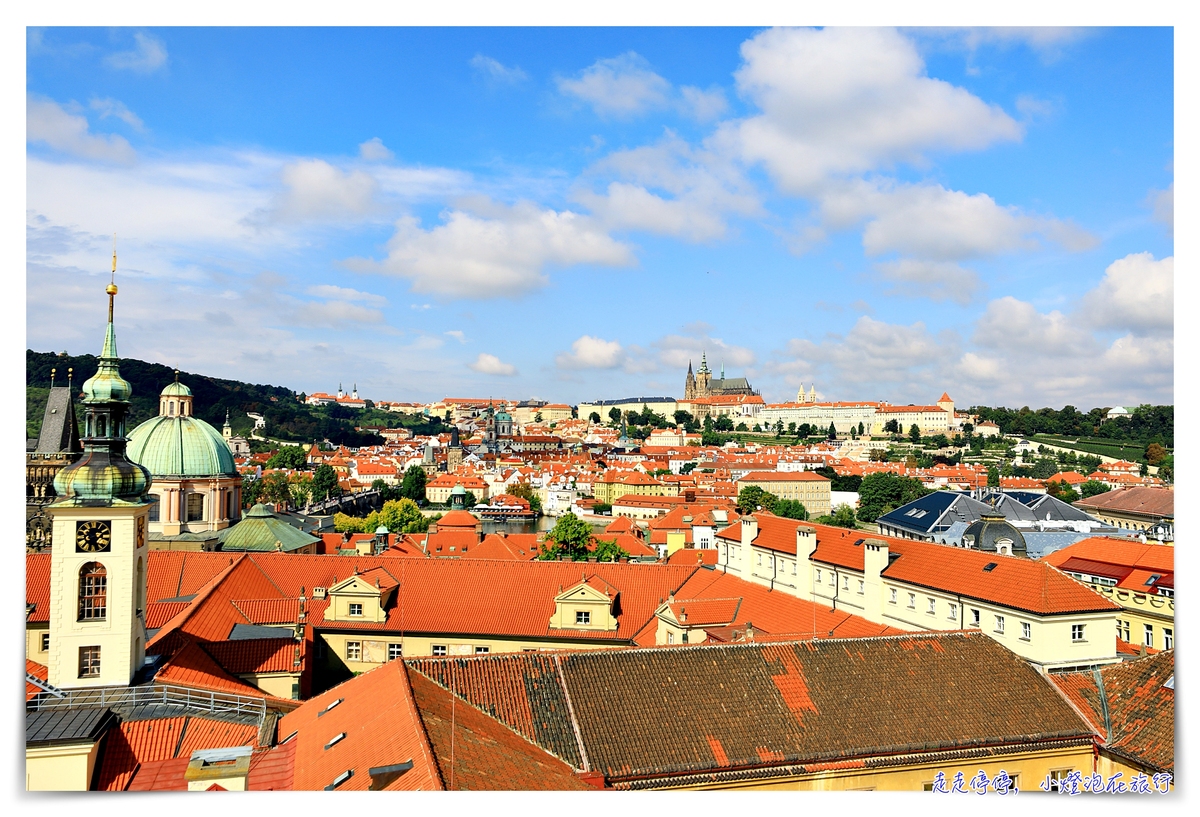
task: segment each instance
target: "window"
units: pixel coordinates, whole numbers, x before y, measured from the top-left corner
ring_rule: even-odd
[[[865,593],[865,584],[863,580],[858,580],[858,588],[857,592],[861,595]]]
[[[1084,640],[1085,625],[1081,624],[1075,624],[1071,626],[1072,642],[1080,642]]]
[[[897,603],[898,591],[893,587],[890,591],[890,603],[895,604]]]
[[[936,614],[936,599],[932,598],[928,598],[928,608],[927,613],[931,615]]]
[[[100,676],[100,646],[79,647],[79,678],[96,677]]]
[[[667,644],[674,644],[674,633],[671,631],[667,631]]]
[[[795,561],[790,563],[791,569],[791,575],[795,576],[796,574],[797,576],[797,569]]]
[[[433,656],[447,656],[447,645],[431,645],[431,652]]]
[[[907,606],[911,609],[915,609],[915,602],[916,596],[912,593],[908,593],[908,604]]]
[[[1144,643],[1146,647],[1154,647],[1153,628],[1152,624],[1144,624]]]
[[[820,569],[816,569],[815,574],[815,582],[819,584],[822,582],[822,572]]]
[[[973,626],[980,626],[980,611],[977,609],[971,609],[971,617],[970,624]]]
[[[1131,642],[1130,623],[1128,620],[1123,621],[1118,619],[1117,624],[1117,633],[1118,637],[1127,642]]]
[[[160,521],[160,504],[161,500],[153,502],[148,513],[148,521],[155,522]],[[152,497],[154,500],[156,497]]]
[[[349,603],[349,616],[363,616],[363,607],[362,603]]]
[[[346,641],[346,656],[347,660],[352,660],[356,661],[361,660],[361,641]]]
[[[475,654],[486,654],[490,653],[490,647],[486,646],[477,646],[473,649]]]
[[[762,555],[760,552],[757,556],[757,563],[760,567],[762,564]]]
[[[1062,785],[1072,771],[1069,767],[1064,769],[1054,769],[1049,771],[1049,792],[1055,792],[1061,791]]]
[[[41,645],[40,650],[46,653],[49,649],[50,637],[49,633],[43,633],[40,640]]]
[[[1163,641],[1164,645],[1164,649],[1173,649],[1173,629],[1169,628],[1163,628],[1164,637]]]
[[[1021,639],[1028,641],[1031,639],[1031,624],[1027,622],[1021,622]]]
[[[388,660],[391,661],[402,657],[402,644],[398,643],[388,643]]]
[[[590,624],[590,611],[576,611],[575,616],[575,624]]]
[[[957,620],[958,614],[957,603],[948,603],[948,618],[953,621]]]
[[[842,589],[849,590],[849,580],[848,576],[843,575]]]
[[[324,745],[324,749],[327,750],[338,743],[346,737],[346,732],[341,732],[333,737]]]
[[[996,614],[995,619],[995,632],[999,634],[1003,634],[1005,625],[1004,617]]]
[[[187,496],[187,522],[198,521],[203,520],[204,495],[199,493],[189,493]]]
[[[106,570],[103,565],[97,562],[90,562],[85,564],[80,568],[79,589],[79,600],[78,621],[104,620],[106,616]]]

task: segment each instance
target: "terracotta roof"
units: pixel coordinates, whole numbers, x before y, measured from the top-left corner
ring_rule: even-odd
[[[272,598],[268,599],[238,599],[230,602],[246,619],[249,623],[261,625],[280,624],[293,624],[299,620],[300,608],[300,602],[298,598]]]
[[[438,766],[444,786],[449,790],[586,790],[592,788],[574,775],[571,766],[522,736],[502,722],[463,702],[422,674],[410,669],[407,674],[421,719],[438,761]]]
[[[204,641],[220,641],[226,639],[236,623],[252,623],[232,602],[236,599],[282,599],[285,595],[258,566],[254,560],[243,554],[228,557],[234,561],[201,589],[192,603],[165,624],[147,643],[148,652],[155,653],[172,650],[178,637],[186,635]],[[294,554],[276,554],[288,558],[294,558]]]
[[[156,629],[162,627],[171,619],[188,607],[191,602],[184,601],[176,602],[149,602],[146,607],[145,616],[145,625],[147,629]]]
[[[1175,701],[1174,689],[1163,686],[1175,673],[1174,650],[1165,650],[1158,654],[1107,666],[1090,673],[1069,673],[1050,676],[1058,688],[1088,719],[1105,740],[1105,746],[1111,751],[1157,771],[1174,771]]]
[[[292,638],[265,638],[215,642],[204,645],[205,652],[226,671],[232,674],[283,672],[295,673],[300,671],[302,664],[298,665],[297,661],[303,661],[303,643]]]
[[[178,758],[184,769],[191,754],[198,749],[224,748],[234,746],[253,746],[257,740],[258,728],[255,724],[236,723],[195,716],[180,716],[140,720],[126,720],[109,732],[103,746],[96,782],[97,790],[119,791],[134,787],[130,785],[135,775],[142,777],[142,765],[148,766],[145,780],[140,782],[137,789],[149,790],[161,775],[163,787],[169,789],[178,784],[174,781],[175,774],[183,775],[177,764],[164,764],[160,762]]]
[[[1065,741],[1090,742],[1093,731],[1040,673],[985,635],[955,632],[864,639],[561,653],[551,657],[527,653],[446,661],[422,660],[408,663],[484,710],[497,696],[512,700],[505,713],[529,706],[535,741],[546,748],[573,732],[579,735],[591,769],[604,773],[609,784],[683,775],[715,775],[724,771],[854,761],[883,765],[889,756]],[[536,677],[558,693],[525,688],[524,678]],[[979,695],[979,689],[1005,690],[1003,695]],[[562,705],[568,689],[571,709]]]
[[[615,533],[630,533],[634,531],[635,527],[633,521],[629,517],[619,516],[606,526],[604,533],[608,534]]]
[[[33,604],[34,608],[27,618],[27,622],[49,622],[50,578],[51,554],[47,553],[26,554],[26,606]]]
[[[468,512],[463,510],[451,510],[435,521],[439,531],[449,528],[467,528],[473,530],[481,521]]]
[[[668,557],[667,564],[686,566],[693,565],[716,565],[718,557],[718,551],[714,548],[703,549],[683,548],[676,551]]]
[[[738,482],[831,482],[828,478],[810,471],[781,472],[777,471],[753,471],[744,475]]]
[[[742,601],[741,597],[725,599],[694,599],[675,602],[667,605],[675,619],[690,626],[725,625],[732,623],[737,617],[737,613]]]
[[[26,671],[28,675],[31,675],[45,682],[48,677],[48,669],[45,665],[26,659]],[[27,681],[26,684],[26,693],[27,701],[43,691],[40,687]]]
[[[1174,517],[1174,491],[1166,488],[1142,487],[1133,487],[1119,490],[1114,490],[1076,501],[1074,505],[1090,512],[1103,511],[1137,513],[1153,516]]]
[[[470,548],[466,558],[474,558],[525,561],[537,558],[539,551],[537,534],[504,534],[494,533],[486,536],[480,544]]]
[[[1136,541],[1103,537],[1092,537],[1079,541],[1045,556],[1042,561],[1060,568],[1071,559],[1081,559],[1099,563],[1127,568],[1135,568],[1173,575],[1175,547],[1171,546],[1144,543]]]
[[[189,642],[176,652],[160,667],[155,676],[155,680],[160,683],[176,685],[256,697],[264,697],[264,693],[257,688],[234,677],[224,669],[197,642]]]
[[[406,673],[401,662],[395,661],[369,671],[309,700],[279,721],[277,733],[285,738],[296,731],[293,789],[298,790],[322,790],[349,769],[353,774],[336,788],[340,791],[368,791],[372,781],[369,769],[412,761],[414,767],[385,786],[388,791],[439,790],[443,788],[432,750],[419,716]]]

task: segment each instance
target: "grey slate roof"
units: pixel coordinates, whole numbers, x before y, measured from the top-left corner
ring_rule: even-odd
[[[259,625],[235,623],[228,637],[229,641],[282,638],[294,638],[294,632],[292,628]]]
[[[26,721],[26,746],[36,746],[89,742],[99,739],[115,721],[115,717],[110,709],[106,708],[54,708],[27,712]]]
[[[74,407],[72,390],[62,385],[50,388],[43,420],[34,452],[44,454],[55,454],[65,451],[78,453],[82,451]]]

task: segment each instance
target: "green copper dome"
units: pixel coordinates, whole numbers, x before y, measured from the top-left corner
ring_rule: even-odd
[[[190,388],[176,380],[168,385],[161,391],[160,395],[165,397],[170,396],[192,396],[192,392]]]
[[[132,386],[121,377],[118,369],[114,327],[111,321],[107,325],[106,334],[97,373],[83,384],[83,403],[96,403],[114,401],[128,402],[132,393]]]
[[[289,552],[315,544],[321,540],[296,528],[273,514],[270,509],[261,503],[255,505],[237,524],[221,532],[222,550],[231,552],[240,551],[265,552],[278,550]]]
[[[204,421],[193,416],[159,416],[143,422],[130,433],[127,451],[128,457],[149,469],[150,473],[158,477],[178,476],[185,477],[238,476],[232,453],[220,432]]]

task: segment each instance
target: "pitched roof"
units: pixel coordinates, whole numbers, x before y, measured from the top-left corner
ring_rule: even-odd
[[[486,535],[479,545],[470,548],[469,552],[463,554],[468,558],[474,558],[525,561],[537,558],[539,551],[537,534],[521,534],[494,533]]]
[[[1155,516],[1174,517],[1174,491],[1166,488],[1146,487],[1132,487],[1101,493],[1089,498],[1076,501],[1074,505],[1090,511],[1103,511],[1137,513]]]
[[[448,790],[586,790],[592,788],[574,775],[571,766],[543,749],[500,721],[463,702],[422,674],[410,669],[407,673],[420,717],[437,759],[442,781]]]
[[[1042,560],[1061,569],[1065,564],[1075,558],[1123,568],[1137,568],[1167,574],[1173,574],[1175,548],[1171,546],[1144,543],[1137,541],[1097,537],[1092,537],[1079,541],[1045,556]]]
[[[791,472],[769,471],[753,471],[742,476],[738,482],[831,482],[827,477],[810,471],[795,471]]]
[[[354,678],[309,700],[279,721],[278,734],[285,737],[296,731],[293,789],[298,790],[322,790],[349,769],[353,774],[338,786],[337,790],[369,790],[372,780],[369,769],[412,761],[413,767],[386,786],[389,791],[440,790],[444,787],[402,663],[393,661]]]
[[[684,775],[717,775],[723,772],[846,761],[883,763],[885,757],[907,753],[970,750],[1048,740],[1090,742],[1093,731],[1040,673],[1001,645],[981,634],[957,632],[846,640],[575,652],[549,657],[526,653],[451,661],[413,660],[410,665],[485,710],[494,698],[515,699],[498,718],[528,706],[535,740],[544,746],[577,733],[591,769],[602,772],[611,784]],[[522,689],[525,672],[560,690],[552,696]],[[1002,694],[980,694],[981,689],[1003,690]],[[569,692],[570,708],[562,706]]]
[[[31,675],[43,681],[47,681],[48,677],[48,669],[45,665],[26,659],[26,671],[27,675]],[[40,687],[27,681],[26,684],[26,696],[28,700],[34,697],[43,691]]]
[[[1050,676],[1064,696],[1078,708],[1105,739],[1105,745],[1110,751],[1156,770],[1174,771],[1175,701],[1174,688],[1165,686],[1175,673],[1174,650],[1164,650],[1158,654],[1107,666],[1090,673],[1068,673]]]
[[[34,623],[49,622],[50,582],[51,554],[47,553],[26,554],[26,606],[33,605],[32,612],[27,614],[27,622]]]
[[[196,642],[190,641],[169,658],[158,670],[155,676],[156,681],[162,683],[237,694],[247,696],[264,697],[264,693],[257,688],[234,677],[220,666],[214,658]],[[239,642],[226,642],[234,645]]]
[[[178,764],[163,764],[159,762],[177,758],[183,761],[183,769],[192,752],[200,749],[253,746],[258,738],[258,725],[238,723],[203,717],[182,715],[174,717],[126,720],[110,732],[102,750],[96,784],[98,790],[120,791],[130,788],[135,775],[142,777],[142,767],[146,765],[146,778],[139,783],[137,789],[146,790],[154,786],[158,777],[162,776],[163,788],[169,790],[178,784],[174,780],[176,774],[183,776]]]
[[[205,645],[204,649],[225,671],[234,674],[285,672],[300,672],[303,658],[303,643],[292,638],[265,638],[215,642]]]

